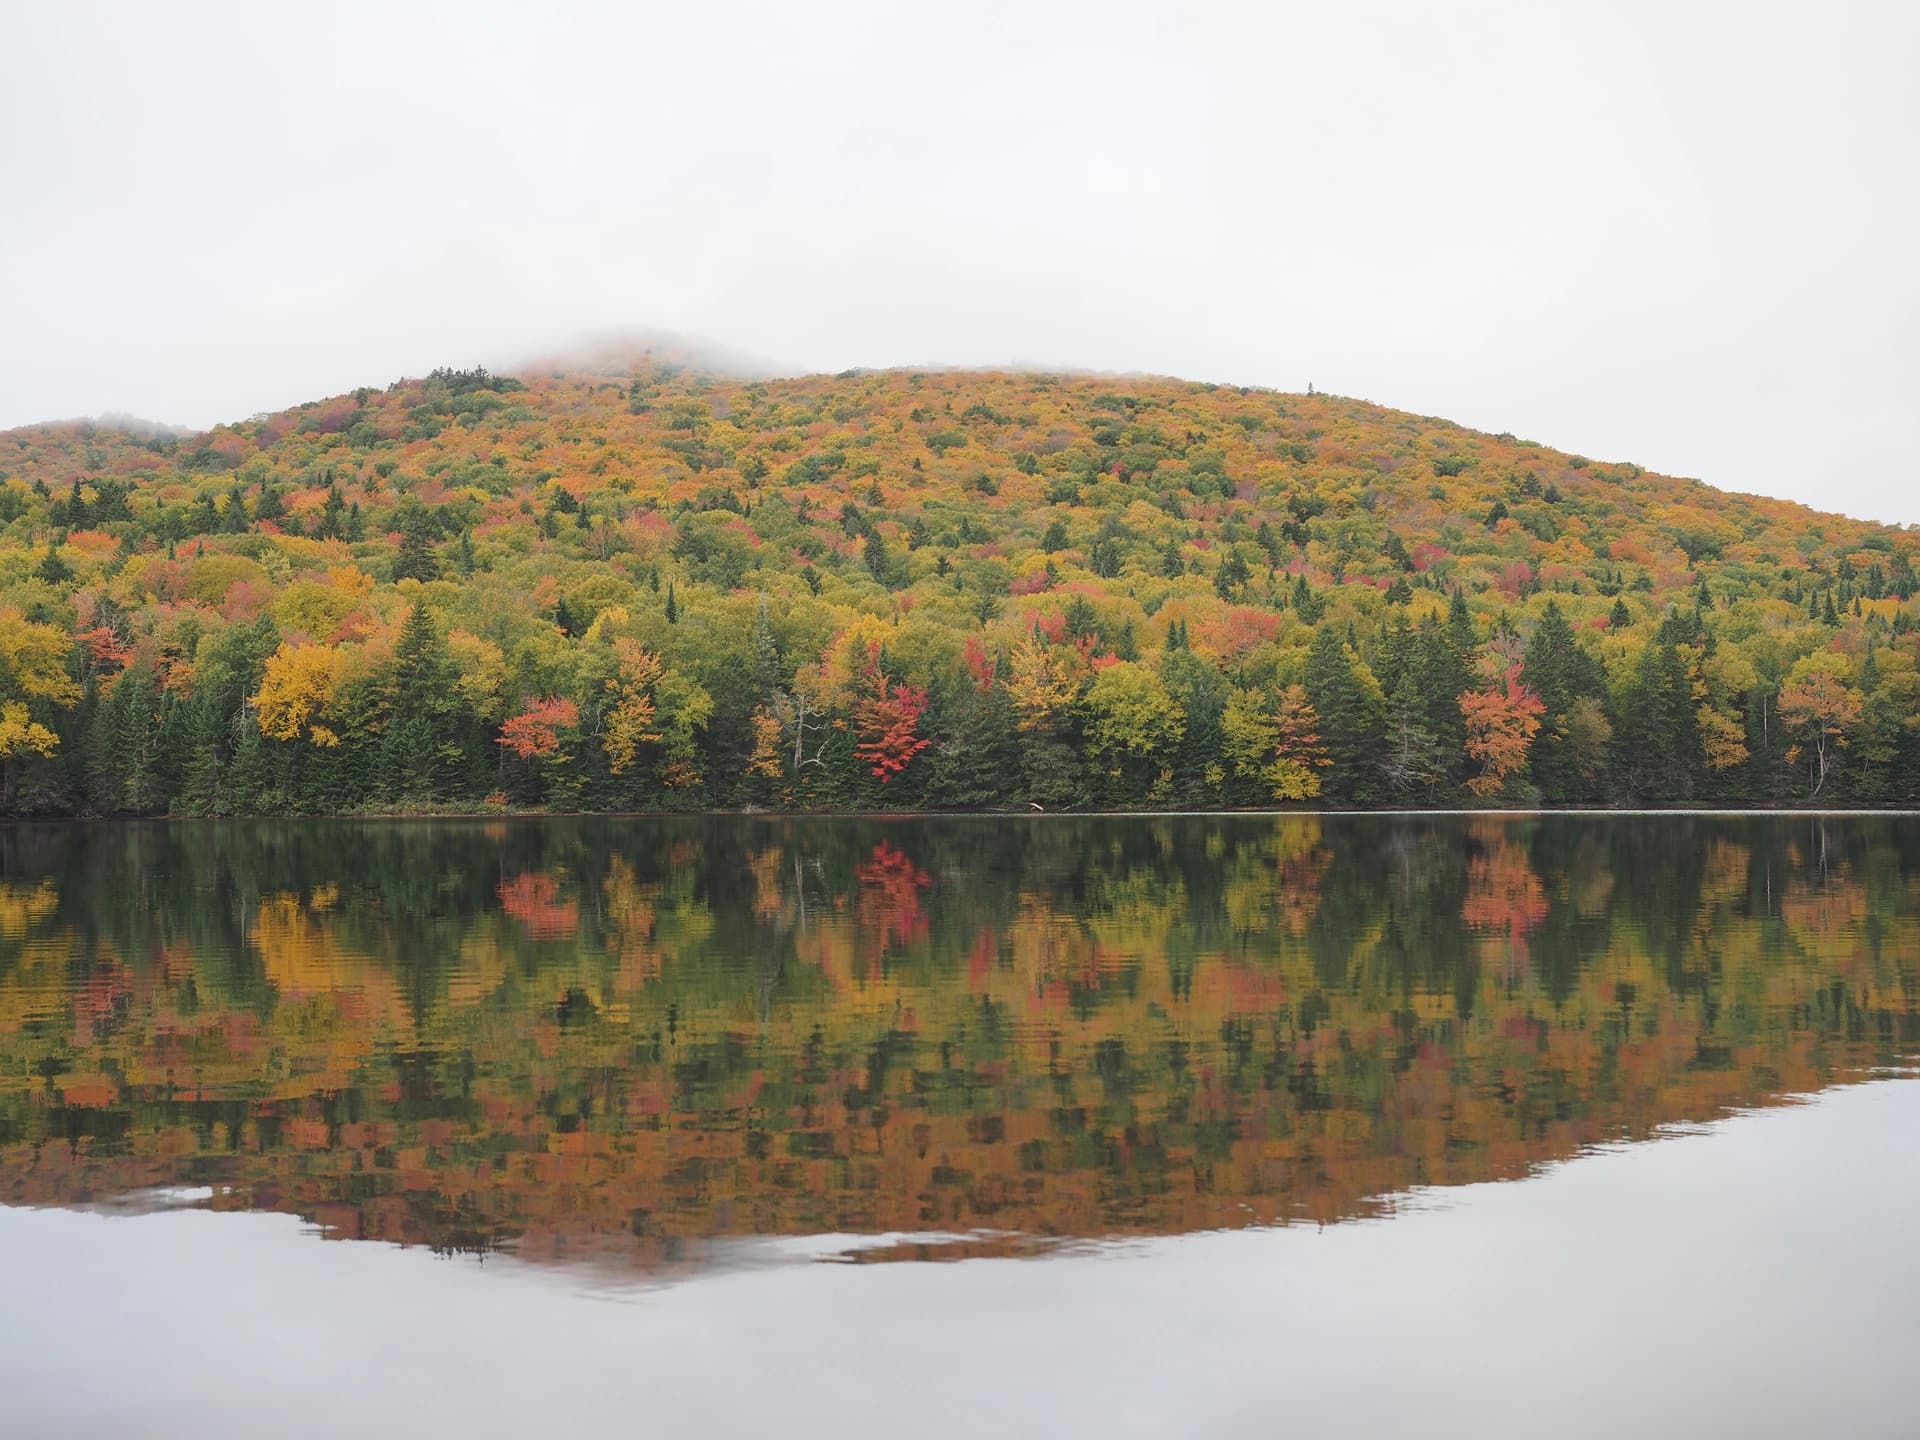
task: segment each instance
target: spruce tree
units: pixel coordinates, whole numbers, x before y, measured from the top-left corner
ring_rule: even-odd
[[[1634,799],[1675,802],[1693,798],[1700,767],[1700,740],[1693,702],[1691,678],[1671,634],[1665,634],[1644,651],[1615,723],[1616,765]]]
[[[1333,764],[1324,781],[1327,795],[1364,804],[1380,796],[1379,762],[1385,730],[1386,708],[1376,680],[1331,627],[1323,627],[1315,633],[1305,670],[1305,687],[1320,721],[1320,734]]]
[[[438,579],[440,575],[440,566],[433,547],[435,537],[433,521],[423,509],[413,505],[401,519],[401,539],[393,566],[393,580],[412,578],[424,583]]]
[[[424,605],[415,604],[402,626],[384,688],[385,729],[378,758],[380,789],[388,799],[420,802],[446,799],[447,782],[458,773],[460,756],[453,742],[456,711],[453,662]]]
[[[1604,678],[1599,664],[1578,643],[1571,626],[1556,603],[1549,601],[1524,655],[1524,678],[1545,706],[1541,729],[1532,745],[1529,758],[1533,778],[1545,801],[1561,803],[1586,797],[1578,757],[1571,747],[1568,722],[1576,702],[1601,695]]]

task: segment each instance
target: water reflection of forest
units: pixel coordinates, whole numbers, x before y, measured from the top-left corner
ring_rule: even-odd
[[[1894,818],[1338,819],[1286,816],[1224,819],[558,822],[17,827],[0,830],[0,1202],[77,1204],[151,1186],[215,1186],[214,1206],[298,1212],[339,1235],[538,1256],[614,1251],[658,1264],[715,1237],[848,1231],[995,1232],[1013,1243],[1352,1216],[1411,1186],[1505,1178],[1588,1145],[1817,1088],[1920,1053],[1920,825]]]

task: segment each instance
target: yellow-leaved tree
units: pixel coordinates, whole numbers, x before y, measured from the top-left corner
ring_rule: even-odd
[[[341,678],[343,657],[332,644],[282,644],[267,661],[261,687],[252,699],[261,733],[271,739],[289,741],[305,738],[317,747],[330,748],[341,744],[338,733],[320,720],[332,702]]]
[[[51,756],[58,747],[58,737],[50,727],[35,716],[35,709],[72,706],[80,690],[67,672],[66,660],[71,641],[55,626],[26,620],[19,608],[0,608],[0,808],[11,807],[16,784],[17,760],[28,755]]]
[[[604,682],[612,701],[605,714],[602,741],[612,774],[622,774],[632,766],[642,744],[659,743],[662,737],[654,727],[656,708],[654,690],[665,672],[661,660],[632,639],[622,638],[613,643],[618,671]]]

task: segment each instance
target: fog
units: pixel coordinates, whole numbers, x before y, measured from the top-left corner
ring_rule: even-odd
[[[1647,467],[1889,520],[1920,524],[1920,268],[1912,259],[1920,207],[1920,5],[1324,5],[498,5],[439,4],[0,6],[0,426],[106,410],[201,426],[448,364],[505,366],[606,330],[671,329],[786,371],[949,363],[1137,371],[1346,394]]]

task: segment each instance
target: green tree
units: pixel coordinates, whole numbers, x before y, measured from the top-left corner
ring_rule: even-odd
[[[1386,729],[1386,701],[1371,670],[1329,625],[1317,630],[1308,656],[1304,680],[1307,696],[1318,718],[1322,740],[1333,764],[1324,781],[1326,793],[1336,799],[1368,804],[1382,795],[1382,778],[1379,765]]]

